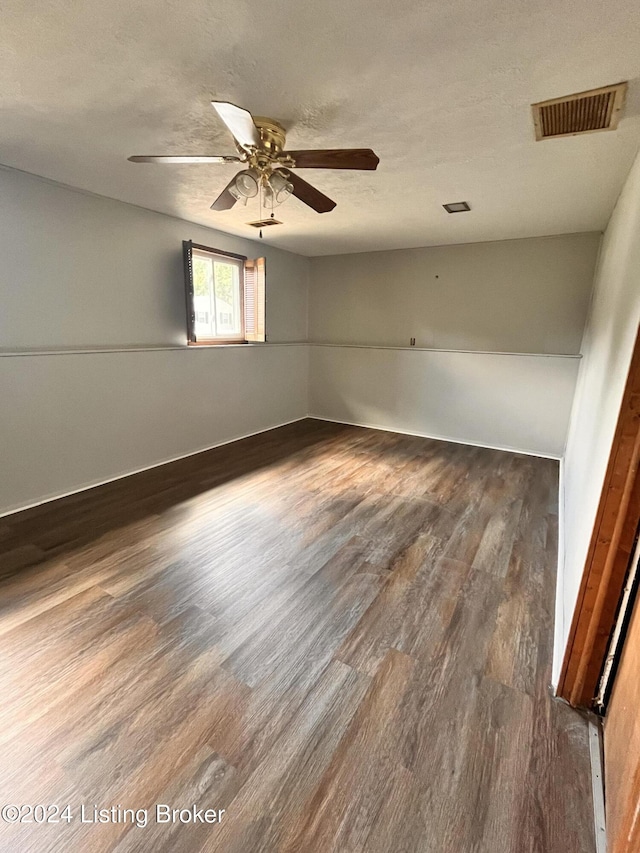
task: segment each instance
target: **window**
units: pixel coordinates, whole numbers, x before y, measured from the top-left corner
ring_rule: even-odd
[[[265,341],[265,259],[261,258],[253,260],[189,242],[183,241],[186,291],[188,343],[195,344],[241,343],[251,341]]]

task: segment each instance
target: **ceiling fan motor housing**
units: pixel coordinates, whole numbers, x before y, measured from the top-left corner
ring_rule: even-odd
[[[261,145],[263,150],[274,157],[276,157],[284,150],[286,139],[286,131],[280,124],[271,118],[263,117],[254,117],[254,122],[260,133]]]

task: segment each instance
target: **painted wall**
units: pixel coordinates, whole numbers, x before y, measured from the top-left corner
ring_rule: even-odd
[[[214,348],[0,357],[0,439],[3,473],[0,479],[0,513],[74,490],[305,416],[307,411],[306,345],[245,346]]]
[[[558,356],[578,354],[589,301],[600,234],[588,233],[563,236],[311,259],[310,341],[359,345],[363,348],[312,346],[310,354],[310,397],[312,414],[326,418],[559,457],[563,454],[578,365],[577,359]],[[410,337],[416,337],[416,349],[387,349],[382,347],[408,347]]]
[[[250,257],[265,256],[269,281],[267,312],[269,341],[298,341],[307,339],[308,259],[250,240],[245,240],[116,201],[86,194],[22,173],[0,167],[0,349],[15,348],[154,345],[183,345],[186,340],[182,240],[187,239]]]
[[[579,361],[572,357],[545,357],[361,347],[321,346],[311,345],[309,354],[310,376],[310,411],[312,415],[333,420],[470,443],[553,456],[562,456]]]
[[[633,167],[618,201],[604,236],[596,276],[592,303],[582,349],[583,355],[570,425],[564,467],[564,510],[565,526],[564,549],[558,595],[553,680],[557,682],[594,522],[640,317],[640,154]]]
[[[414,336],[418,347],[509,352],[572,354],[579,352],[593,279],[593,274],[600,236],[597,232],[563,236],[318,258],[311,261],[310,316],[309,336],[312,341],[377,345],[406,346]]]
[[[0,169],[0,348],[0,511],[4,512],[307,415],[307,346],[272,344],[223,348],[187,348],[181,240],[188,239],[254,257],[264,253],[267,259],[268,289],[267,318],[269,341],[293,341],[306,339],[308,274],[307,259],[107,199],[87,195],[15,171]],[[10,351],[60,350],[60,354],[10,355]],[[69,353],[69,349],[108,348],[100,353]],[[141,345],[162,347],[156,350],[116,350]]]
[[[59,350],[62,354],[0,355],[0,449],[3,477],[0,486],[0,513],[306,415],[315,416],[548,455],[562,455],[578,361],[557,354],[574,352],[586,304],[589,274],[599,238],[595,234],[333,258],[307,259],[107,199],[87,195],[15,171],[0,168],[0,346],[5,352]],[[269,340],[283,344],[222,349],[185,348],[181,240],[186,238],[250,256],[266,254],[269,292],[267,309]],[[388,334],[379,318],[388,309],[371,298],[358,277],[363,268],[370,269],[375,294],[386,299],[390,276],[395,288],[392,316],[396,335],[407,316],[419,320],[431,345],[547,353],[555,356],[311,346],[287,343],[306,339],[307,324],[353,343],[373,333]],[[437,286],[424,288],[426,274],[440,277]],[[66,349],[108,349],[98,353],[66,353]],[[341,271],[344,294],[332,269]],[[308,304],[310,265],[314,278]]]

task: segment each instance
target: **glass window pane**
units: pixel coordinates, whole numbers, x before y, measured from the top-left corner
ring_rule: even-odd
[[[240,294],[240,264],[223,260],[217,257],[193,251],[194,310],[195,314],[195,328],[196,338],[202,340],[218,338],[224,340],[243,340],[242,309]]]
[[[240,303],[240,290],[239,269],[238,265],[216,260],[214,264],[215,286],[216,324],[218,337],[237,337],[241,335],[242,329]]]
[[[215,336],[215,319],[213,309],[213,266],[212,259],[193,253],[193,262],[194,307],[195,315],[195,330],[197,338],[207,338]]]

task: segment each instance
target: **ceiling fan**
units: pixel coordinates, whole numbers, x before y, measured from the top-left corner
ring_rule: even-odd
[[[253,117],[250,112],[231,103],[212,101],[212,105],[234,138],[239,154],[235,155],[212,156],[204,155],[155,156],[143,155],[128,157],[131,162],[180,164],[199,163],[243,163],[246,167],[234,176],[210,207],[215,211],[229,210],[239,201],[244,202],[262,192],[261,198],[265,207],[273,207],[292,195],[319,213],[329,212],[337,205],[334,201],[290,170],[297,168],[343,169],[354,170],[375,170],[380,160],[371,149],[338,149],[285,151],[286,131],[276,120],[263,117]]]

